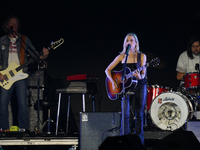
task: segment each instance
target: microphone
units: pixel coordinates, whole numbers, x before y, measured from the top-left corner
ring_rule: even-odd
[[[10,31],[14,32],[13,31],[13,26],[10,26]]]
[[[129,43],[126,48],[126,54],[127,56],[130,49],[131,45]]]
[[[8,31],[12,33],[14,33],[13,26],[10,26],[10,28],[8,28]]]
[[[199,64],[197,62],[195,65],[195,70],[199,71]]]

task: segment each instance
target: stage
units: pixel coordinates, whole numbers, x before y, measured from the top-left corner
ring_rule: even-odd
[[[11,149],[25,149],[29,150],[36,149],[45,149],[43,150],[50,149],[65,149],[74,150],[78,149],[78,137],[69,137],[61,136],[45,135],[47,136],[41,135],[30,135],[32,136],[22,133],[10,133],[12,134],[8,133],[4,134],[3,132],[0,137],[0,145],[4,150]]]
[[[12,132],[10,133],[1,133],[0,140],[0,145],[4,150],[19,149],[33,150],[34,149],[40,149],[47,150],[45,149],[52,150],[58,149],[60,150],[64,149],[73,150],[78,150],[79,148],[79,137],[69,137],[61,136],[45,135],[47,136],[39,135],[34,135],[32,132],[32,135],[28,135],[23,133]],[[153,132],[149,131],[144,133],[145,136],[146,148],[153,147],[159,140],[172,133],[170,132]]]
[[[102,141],[96,145],[91,147],[92,144],[95,144],[94,140],[95,141],[99,140],[98,136],[93,138],[95,139],[91,140],[87,139],[91,136],[87,137],[84,143],[85,147],[81,149],[80,143],[80,139],[79,135],[73,137],[71,136],[57,135],[59,136],[44,134],[35,134],[33,133],[29,134],[18,132],[9,132],[5,133],[1,132],[0,135],[0,146],[1,146],[3,150],[14,150],[12,149],[22,150],[26,149],[27,150],[33,150],[37,149],[44,150],[80,150],[85,150],[85,148],[93,150],[98,150],[99,145],[103,145]],[[174,142],[178,145],[182,145],[189,144],[188,142],[192,143],[193,145],[197,144],[197,148],[199,145],[199,141],[197,141],[195,136],[194,136],[192,132],[186,131],[178,131],[174,132],[168,131],[146,131],[144,132],[145,144],[145,149],[149,150],[164,144],[166,148],[168,146],[167,144]],[[128,145],[129,145],[129,140],[134,146],[137,142],[137,139],[135,135],[130,135],[128,136],[110,136],[105,139],[105,141],[109,138],[110,138],[114,141],[116,145],[121,141],[122,141]],[[115,148],[115,145],[113,145],[113,148]],[[182,139],[181,141],[179,140]]]

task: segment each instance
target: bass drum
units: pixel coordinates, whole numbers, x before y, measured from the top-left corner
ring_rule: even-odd
[[[178,129],[184,125],[186,120],[188,119],[192,119],[193,115],[193,108],[191,103],[188,98],[179,92],[167,92],[159,95],[152,101],[150,109],[150,115],[153,122],[157,127],[163,130],[169,130],[173,131],[177,129]]]

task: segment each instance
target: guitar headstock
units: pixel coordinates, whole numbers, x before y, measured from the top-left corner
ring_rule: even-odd
[[[157,57],[153,59],[148,63],[148,66],[153,67],[155,67],[159,65],[160,63],[160,59]]]
[[[51,45],[49,48],[54,50],[55,49],[64,43],[64,39],[63,38],[59,38],[61,39],[54,42],[52,41],[50,45]]]

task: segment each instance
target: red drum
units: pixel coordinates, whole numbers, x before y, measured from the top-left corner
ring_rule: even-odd
[[[165,87],[157,85],[149,85],[147,91],[148,91],[147,96],[147,101],[146,106],[147,104],[147,110],[149,111],[151,104],[151,103],[155,97],[159,95],[164,92],[170,91],[170,88],[169,87]]]
[[[193,73],[187,73],[185,76],[184,74],[184,78],[185,88],[188,90],[198,89],[200,85],[200,74],[196,72],[191,72]]]

